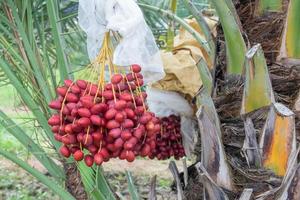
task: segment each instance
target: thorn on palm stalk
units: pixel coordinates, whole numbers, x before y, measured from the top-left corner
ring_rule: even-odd
[[[204,199],[213,200],[228,200],[228,198],[227,196],[221,187],[218,186],[218,185],[212,178],[206,170],[202,163],[200,162],[195,166],[199,173],[199,177],[204,187]]]
[[[274,103],[270,108],[267,120],[264,126],[260,142],[260,148],[262,152],[262,157],[263,167],[273,170],[274,173],[279,176],[284,176],[286,173],[289,161],[292,155],[295,153],[296,149],[295,119],[294,114],[290,109],[279,103]]]
[[[202,150],[201,161],[203,165],[214,182],[220,186],[229,190],[234,190],[233,184],[231,178],[231,174],[230,170],[226,161],[226,157],[224,149],[222,142],[221,131],[219,124],[220,123],[216,112],[214,107],[207,106],[207,104],[203,104],[199,109],[197,113],[197,116],[200,129]],[[201,98],[205,98],[204,94]],[[200,100],[202,102],[206,101]]]
[[[253,123],[251,119],[248,116],[244,122],[245,132],[245,138],[243,146],[243,151],[244,153],[249,167],[252,166],[260,167],[261,165],[261,157],[257,141],[255,130]]]
[[[242,102],[241,115],[244,115],[251,112],[267,106],[274,102],[274,96],[272,87],[267,66],[263,51],[260,44],[257,44],[250,49],[246,54],[245,67],[245,82],[244,89],[243,98]]]

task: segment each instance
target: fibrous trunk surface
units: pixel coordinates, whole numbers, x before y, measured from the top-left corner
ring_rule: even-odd
[[[64,163],[64,168],[66,175],[66,180],[65,184],[67,189],[76,199],[81,200],[87,200],[88,198],[87,193],[86,193],[81,180],[80,174],[75,163]]]
[[[215,92],[213,96],[214,103],[220,119],[224,145],[229,165],[231,166],[233,174],[233,181],[238,190],[234,192],[226,191],[230,199],[238,198],[245,188],[253,188],[253,193],[255,196],[276,187],[280,186],[281,182],[281,178],[275,176],[269,171],[261,169],[249,168],[245,158],[241,154],[242,149],[245,136],[244,123],[240,115],[244,81],[242,77],[228,76],[225,74],[226,64],[225,39],[224,39],[221,26],[219,26],[218,33],[218,42],[217,63],[215,85]],[[287,9],[288,1],[284,0],[283,10],[279,13],[273,13],[261,16],[254,16],[255,5],[255,1],[251,0],[234,1],[234,3],[241,21],[245,40],[249,48],[254,45],[260,43],[264,51],[267,62],[275,98],[276,102],[280,102],[292,110],[296,99],[300,88],[300,66],[284,66],[276,61],[279,52],[281,41],[281,37],[284,25]],[[190,176],[189,182],[184,191],[187,199],[202,199],[200,182],[196,174],[195,168],[192,165],[189,169],[190,174],[194,174],[194,176]],[[266,108],[252,113],[248,116],[252,119],[256,131],[257,139],[259,137],[267,117],[269,108]],[[299,143],[300,120],[300,113],[296,113],[296,127],[297,143]],[[269,180],[272,176],[273,180]],[[200,160],[200,153],[198,157]]]

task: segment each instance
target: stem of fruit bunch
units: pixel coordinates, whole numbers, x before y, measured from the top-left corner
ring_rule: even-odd
[[[105,81],[104,77],[105,69],[105,65],[104,63],[101,69],[101,73],[100,80],[102,84],[101,87],[101,91],[103,94]],[[101,101],[103,104],[105,100],[103,96],[101,97]]]
[[[136,74],[136,73],[133,72],[133,74],[135,77],[138,87],[137,86],[139,95],[140,96],[143,104],[144,110],[145,111],[147,111],[144,100],[142,93],[142,92],[141,88],[140,83]]]
[[[101,54],[99,54],[96,59],[95,65],[97,66],[95,67],[94,67],[92,72],[90,73],[95,74],[95,79],[99,80],[98,81],[98,85],[97,86],[99,89],[102,84],[102,91],[103,93],[104,82],[105,82],[104,78],[105,62],[101,57],[102,57]],[[97,90],[94,100],[95,103],[97,98],[97,97],[99,93],[99,90]],[[100,70],[97,70],[98,66],[99,66]],[[98,74],[99,72],[99,76]]]
[[[88,83],[90,84],[88,88],[87,86],[86,89],[84,91],[83,95],[84,97],[87,93],[90,94],[91,92],[92,86],[91,82]],[[92,67],[92,69],[89,73],[87,77],[92,77],[93,77],[93,73],[94,75],[96,71],[95,67]],[[90,65],[92,66],[96,64],[96,62],[94,62]],[[92,79],[94,78],[90,78]]]
[[[118,71],[117,67],[114,66],[116,65],[114,65],[112,60],[113,54],[111,49],[109,45],[108,48],[108,59],[111,67],[112,65],[114,73],[115,74],[119,73],[118,72]]]
[[[90,95],[92,90],[92,84],[91,82],[89,89],[88,95]]]
[[[90,126],[88,126],[86,138],[84,144],[88,143],[87,142],[90,130]]]
[[[87,86],[86,89],[84,91],[83,96],[85,96],[87,94],[88,88]]]
[[[102,140],[100,140],[99,149],[98,150],[98,154],[102,149]],[[102,128],[101,129],[102,131]],[[102,132],[101,131],[101,133],[102,133]]]
[[[147,134],[145,131],[144,138],[142,144],[144,144],[146,142]]]
[[[113,64],[111,59],[112,55],[112,53],[110,45],[110,32],[107,32],[104,39],[102,48],[100,52],[100,63],[103,62],[105,66],[107,60],[109,62],[108,64],[108,68],[110,76],[111,78],[112,76],[112,67],[114,71],[115,74],[116,72],[116,70]],[[112,84],[112,88],[114,99],[114,101],[117,102],[116,94],[114,86]]]
[[[128,79],[126,75],[124,75],[124,76],[126,80],[126,82],[129,88],[130,93],[132,97],[135,109],[136,108],[137,108],[135,99],[133,93],[133,91],[130,84]]]
[[[82,144],[83,143],[79,142],[81,152],[82,150],[83,152]]]
[[[104,88],[104,82],[105,82],[103,77],[105,66],[105,65],[103,62],[102,64],[99,71],[98,87],[98,89],[94,98],[94,104],[96,101],[97,97],[99,93],[99,89],[101,85],[101,92],[103,92]],[[101,97],[102,103],[103,101],[103,97]]]
[[[180,144],[181,142],[182,141],[178,140],[177,136],[176,138],[177,144]],[[176,132],[175,128],[173,129],[174,135],[176,135]]]
[[[111,65],[113,68],[115,74],[116,72],[116,70],[113,64],[111,59],[112,57],[112,51],[110,45],[110,32],[107,32],[103,40],[102,46],[99,53],[96,58],[92,65],[94,66],[92,71],[91,74],[91,75],[96,74],[98,81],[98,87],[99,89],[101,85],[101,92],[103,92],[104,91],[105,77],[104,78],[106,64],[108,61],[108,68],[110,76],[112,76],[112,74]],[[116,98],[115,91],[114,87],[112,87],[114,97],[114,101],[116,102]],[[95,103],[99,92],[99,90],[97,90],[94,100]],[[102,102],[104,102],[104,98],[102,96]],[[99,71],[99,73],[95,72],[98,71]],[[98,68],[99,70],[96,69]],[[90,89],[90,91],[89,94],[91,91]]]
[[[118,74],[119,72],[118,73],[118,68],[114,65],[112,60],[112,56],[109,56],[109,61],[111,66],[113,66],[113,68],[114,74]],[[120,88],[119,84],[117,84],[118,90],[121,95],[122,92]],[[124,76],[124,74],[122,73],[123,78]]]
[[[115,104],[117,102],[115,90],[114,86],[112,83],[112,88]],[[110,66],[108,66],[110,75],[111,78],[112,76],[112,71]]]
[[[122,95],[122,92],[119,84],[117,84],[118,90],[120,95],[121,93]],[[123,77],[124,77],[124,76],[123,75]]]
[[[71,88],[74,84],[74,82],[68,87],[70,88],[68,88],[63,100],[62,105],[60,112],[60,121],[61,125],[60,123],[61,127],[63,124],[63,111],[66,100],[66,98],[71,89]]]

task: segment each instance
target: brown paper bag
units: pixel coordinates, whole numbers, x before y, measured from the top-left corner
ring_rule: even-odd
[[[196,65],[202,57],[208,64],[208,68],[212,68],[213,61],[209,60],[208,56],[203,55],[203,50],[200,44],[196,41],[192,35],[182,28],[181,28],[178,35],[174,38],[174,47],[172,52],[161,51],[161,55],[163,62],[166,75],[165,78],[152,85],[152,87],[164,90],[171,91],[175,91],[185,95],[187,99],[192,99],[196,94],[202,85],[202,82]],[[197,31],[203,35],[203,33],[195,19],[186,21]],[[216,26],[216,21],[206,19],[208,20],[209,26],[214,33]]]
[[[196,67],[196,63],[191,55],[190,50],[181,50],[176,53],[168,52],[162,52],[162,59],[164,64],[164,68],[166,75],[164,79],[154,84],[153,83],[153,87],[164,90],[171,91],[176,91],[189,96],[191,99],[196,93],[202,84],[198,71]]]

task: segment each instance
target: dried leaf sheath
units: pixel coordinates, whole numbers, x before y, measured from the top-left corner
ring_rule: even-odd
[[[297,151],[292,154],[286,174],[283,179],[281,185],[276,192],[276,197],[277,200],[296,199],[300,199],[300,194],[299,190],[300,184],[300,163],[297,164],[297,158],[299,154],[300,150],[300,148],[298,148]]]
[[[243,149],[244,152],[249,166],[253,166],[260,167],[261,165],[261,157],[258,145],[254,127],[252,120],[250,118],[246,118],[245,122],[244,120],[245,132],[245,138],[244,142]]]
[[[279,176],[284,176],[287,169],[290,156],[294,153],[296,149],[295,130],[295,121],[293,112],[281,104],[277,103],[271,107],[265,126],[264,125],[262,136],[260,142],[260,147],[262,151],[263,166],[274,171],[275,174]]]
[[[231,174],[227,164],[224,150],[220,133],[220,127],[215,124],[211,119],[217,120],[219,119],[215,119],[215,115],[211,115],[207,113],[202,105],[197,113],[197,116],[201,134],[202,156],[202,161],[203,165],[213,180],[220,186],[229,190],[233,190],[233,184],[231,178]]]
[[[287,186],[286,189],[282,195],[279,199],[279,200],[290,199],[300,199],[300,189],[299,191],[300,185],[300,164],[297,165],[299,166],[297,166],[293,176],[292,177]]]
[[[206,170],[202,163],[198,162],[195,166],[196,167],[199,174],[199,178],[203,185],[205,190],[204,191],[204,200],[228,200],[228,198],[222,188],[217,185]]]
[[[246,78],[245,82],[241,114],[243,115],[251,112],[263,107],[269,106],[274,100],[274,96],[271,83],[267,66],[263,51],[260,44],[257,44],[250,49],[246,54],[245,69],[245,78]]]

